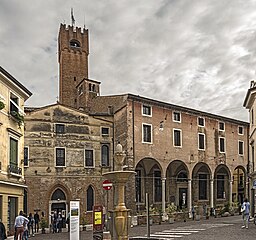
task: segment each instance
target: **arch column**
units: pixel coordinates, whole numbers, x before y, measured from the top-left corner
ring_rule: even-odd
[[[166,197],[165,192],[165,188],[166,178],[162,178],[162,212],[164,217],[165,213],[165,207],[166,209],[165,203],[165,199]]]
[[[213,215],[214,203],[214,179],[211,178],[210,181],[210,201],[211,215]]]
[[[246,179],[245,193],[245,196],[248,200],[249,198],[248,189],[249,183],[250,182]],[[247,178],[246,175],[245,177]]]
[[[192,183],[191,179],[188,179],[188,206],[189,218],[193,217],[192,216],[191,209],[192,211],[192,188],[191,181]]]
[[[229,182],[229,201],[230,207],[232,204],[232,186],[233,182],[231,179]]]

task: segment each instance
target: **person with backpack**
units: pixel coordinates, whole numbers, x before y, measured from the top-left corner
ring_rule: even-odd
[[[249,225],[250,209],[250,204],[247,198],[246,197],[242,205],[241,210],[243,218],[243,224],[242,228],[244,228],[248,229]]]

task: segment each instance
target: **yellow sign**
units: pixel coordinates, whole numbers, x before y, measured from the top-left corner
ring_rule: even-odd
[[[97,225],[101,225],[102,223],[102,212],[94,212],[94,224]]]

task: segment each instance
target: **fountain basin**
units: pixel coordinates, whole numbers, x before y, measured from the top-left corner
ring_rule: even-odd
[[[123,184],[127,182],[131,176],[136,174],[136,172],[134,171],[111,171],[113,172],[109,172],[102,174],[102,175],[112,182],[115,183],[123,183]]]

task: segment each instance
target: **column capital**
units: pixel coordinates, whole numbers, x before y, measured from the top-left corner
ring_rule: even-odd
[[[160,179],[163,181],[165,181],[167,179],[164,177]]]

